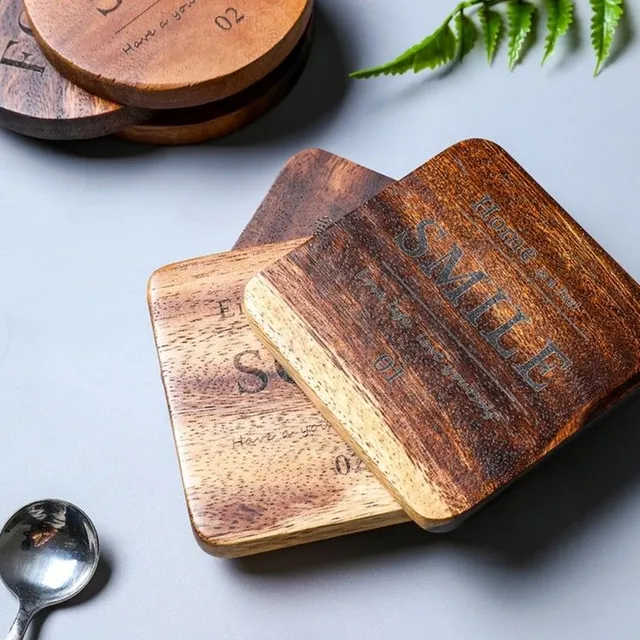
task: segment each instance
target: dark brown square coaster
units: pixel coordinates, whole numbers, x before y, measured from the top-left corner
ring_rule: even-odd
[[[424,528],[434,528],[451,523],[485,501],[637,386],[640,360],[640,293],[637,283],[501,148],[485,140],[468,140],[451,147],[356,210],[252,279],[245,289],[245,311],[260,336],[292,376],[409,513]]]

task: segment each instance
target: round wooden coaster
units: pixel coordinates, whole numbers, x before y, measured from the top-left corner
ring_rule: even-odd
[[[310,51],[313,38],[313,25],[311,22],[302,39],[286,60],[277,68],[260,81],[236,95],[210,104],[185,109],[167,110],[157,112],[143,124],[130,127],[119,133],[118,137],[135,142],[160,145],[174,145],[195,144],[213,140],[233,133],[257,120],[278,104],[295,85],[305,67]]]
[[[63,78],[48,62],[37,45],[21,0],[0,0],[0,126],[22,134],[38,138],[57,140],[81,139],[98,137],[116,132],[131,124],[140,122],[149,115],[145,110],[123,106],[93,96]]]
[[[63,75],[86,90],[119,103],[153,109],[177,108],[198,106],[236,94],[261,79],[283,62],[301,39],[311,15],[313,0],[128,0],[92,0],[53,2],[49,0],[26,0],[25,4],[38,42],[47,56]]]

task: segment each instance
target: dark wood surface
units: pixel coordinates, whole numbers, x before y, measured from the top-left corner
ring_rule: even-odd
[[[405,513],[276,363],[250,329],[241,307],[244,285],[257,272],[303,242],[255,247],[261,241],[290,239],[292,232],[311,235],[319,218],[335,218],[372,197],[388,179],[325,151],[314,149],[298,153],[285,166],[238,244],[246,249],[166,266],[152,275],[149,285],[149,308],[191,522],[202,549],[217,556],[236,557],[373,528],[407,520]]]
[[[129,125],[140,122],[149,114],[144,110],[121,106],[87,93],[64,78],[50,65],[34,39],[22,0],[0,0],[0,126],[22,134],[42,139],[65,140],[92,138],[110,134],[120,130]]]
[[[302,39],[284,62],[265,77],[250,87],[231,97],[198,107],[157,111],[143,123],[127,128],[119,134],[121,138],[141,143],[163,145],[178,145],[202,143],[220,138],[234,133],[258,120],[282,101],[295,85],[302,74],[310,54],[313,38],[313,18]]]
[[[25,4],[37,39],[46,56],[65,77],[92,93],[122,104],[154,109],[193,107],[229,97],[256,83],[284,61],[302,38],[312,12],[312,0],[286,0],[276,3],[266,0],[243,0],[236,3],[196,0],[174,3],[169,0],[92,0],[88,2],[52,2],[48,0],[26,0]]]
[[[369,202],[252,279],[245,291],[245,310],[260,335],[287,370],[417,522],[426,528],[450,525],[490,498],[638,385],[640,362],[640,290],[636,282],[499,146],[483,140],[467,140],[445,151],[399,182],[392,184]]]
[[[392,182],[390,178],[333,154],[320,149],[308,149],[293,156],[282,170],[262,203],[233,247],[237,249],[309,236],[324,228],[371,198]]]

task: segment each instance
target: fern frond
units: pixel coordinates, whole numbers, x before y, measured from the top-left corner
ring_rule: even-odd
[[[521,58],[525,43],[533,25],[533,18],[536,10],[535,6],[526,1],[516,0],[512,0],[508,3],[507,12],[509,42],[508,53],[509,69],[513,69]]]
[[[458,57],[461,62],[467,54],[472,51],[477,41],[478,36],[476,26],[472,20],[461,10],[456,15],[455,21],[458,44]]]
[[[573,17],[574,7],[573,0],[547,0],[547,34],[545,42],[545,50],[542,64],[544,64],[548,57],[552,54],[555,49],[558,39],[567,33],[573,21]]]
[[[590,0],[591,7],[593,12],[591,24],[591,40],[594,51],[596,55],[596,64],[594,75],[598,74],[603,64],[609,55],[614,36],[623,13],[623,0]]]
[[[426,68],[434,69],[454,59],[456,51],[456,38],[447,21],[421,42],[413,46],[390,62],[379,66],[361,70],[349,75],[353,78],[370,78],[382,75],[400,75],[412,70],[416,73]]]
[[[503,31],[503,23],[502,16],[497,12],[492,10],[486,5],[482,5],[478,13],[482,29],[485,48],[489,64],[493,62]]]

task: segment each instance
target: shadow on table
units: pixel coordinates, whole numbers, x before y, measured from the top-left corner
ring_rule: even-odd
[[[411,523],[236,560],[231,563],[237,572],[266,577],[294,577],[332,566],[354,564],[372,558],[397,554],[426,553],[431,545],[447,545],[451,549],[471,550],[515,571],[529,568],[533,564],[543,561],[546,554],[569,542],[573,531],[586,527],[640,480],[640,394],[637,394],[598,420],[573,441],[569,443],[450,533],[430,534]]]
[[[82,159],[95,160],[114,160],[149,155],[167,148],[134,143],[122,140],[114,136],[106,136],[89,140],[55,141],[32,138],[8,131],[1,131],[0,135],[15,136],[23,145],[31,147],[40,152]]]
[[[101,593],[110,580],[113,570],[113,563],[111,555],[103,549],[101,549],[100,560],[94,576],[85,589],[74,598],[66,602],[49,609],[44,610],[35,616],[25,636],[26,640],[36,640],[40,637],[42,628],[45,624],[48,617],[53,614],[58,610],[77,606],[81,606]]]
[[[348,34],[342,33],[337,19],[319,2],[315,10],[315,33],[309,60],[297,84],[283,101],[264,117],[252,125],[233,135],[210,144],[225,147],[247,147],[267,144],[314,129],[335,116],[347,97],[351,81],[348,76],[350,71],[354,68],[355,52],[351,49],[353,40]]]

